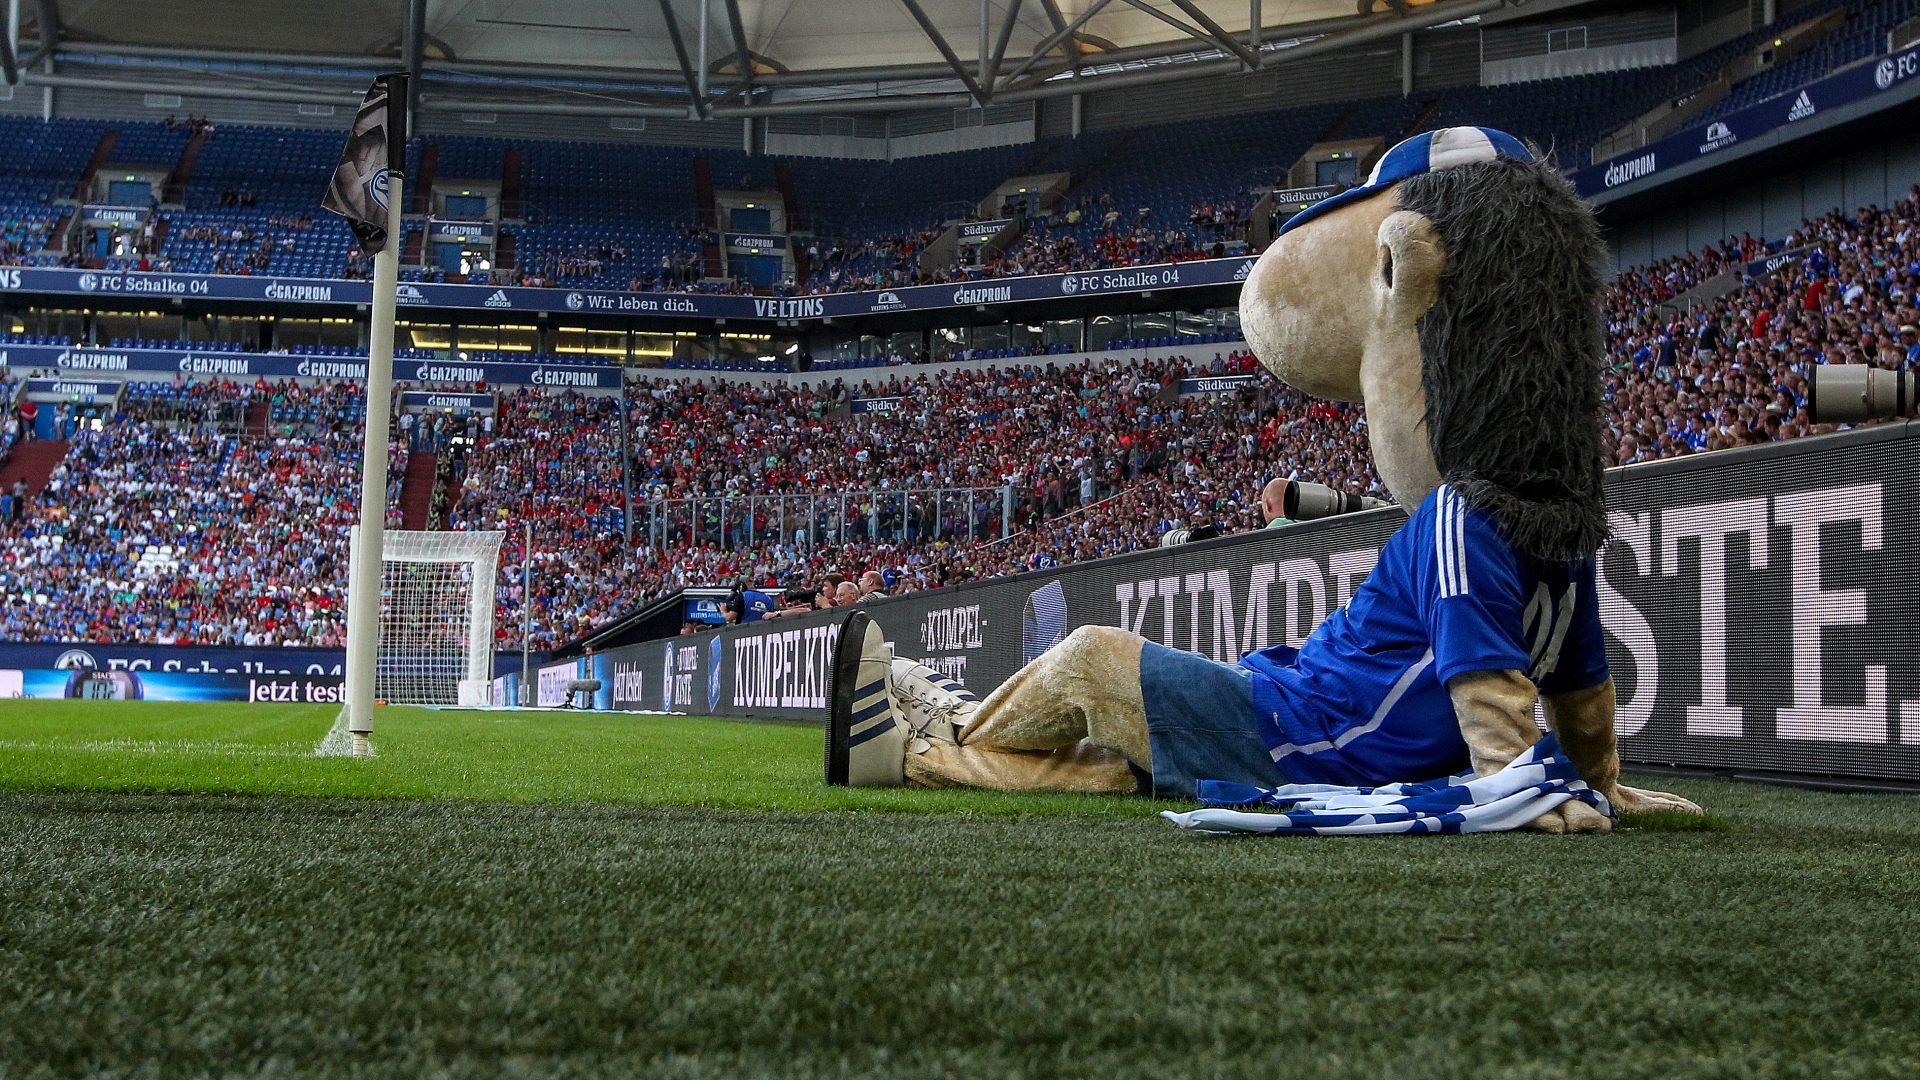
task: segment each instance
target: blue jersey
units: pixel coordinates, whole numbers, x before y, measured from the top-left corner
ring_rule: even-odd
[[[1331,613],[1298,651],[1282,646],[1249,654],[1240,663],[1252,672],[1253,702],[1274,763],[1294,782],[1365,785],[1422,780],[1447,775],[1471,766],[1445,684],[1456,676],[1476,671],[1513,670],[1525,675],[1546,694],[1588,688],[1608,678],[1603,631],[1598,617],[1594,559],[1545,564],[1520,555],[1506,542],[1493,518],[1444,485],[1427,498],[1383,548],[1378,564],[1345,608]]]

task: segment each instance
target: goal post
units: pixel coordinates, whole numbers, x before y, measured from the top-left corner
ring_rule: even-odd
[[[497,565],[504,532],[419,531],[385,530],[382,544],[377,648],[372,659],[374,698],[396,704],[483,704],[489,702],[493,663]],[[350,653],[347,679],[350,685],[365,677],[364,659]]]

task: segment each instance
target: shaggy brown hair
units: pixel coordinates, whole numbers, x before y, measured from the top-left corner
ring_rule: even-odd
[[[1428,439],[1440,477],[1474,506],[1490,511],[1515,549],[1538,560],[1563,561],[1591,556],[1610,535],[1602,492],[1603,451],[1601,381],[1605,345],[1600,309],[1605,249],[1592,213],[1559,172],[1547,164],[1499,159],[1420,174],[1397,185],[1398,204],[1429,219],[1439,236],[1446,256],[1435,303],[1418,323]]]

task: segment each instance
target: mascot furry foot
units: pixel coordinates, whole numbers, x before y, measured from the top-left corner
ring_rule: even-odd
[[[829,778],[835,737],[857,748],[887,699],[895,727],[901,765],[840,773],[920,785],[1087,791],[1149,790],[1160,797],[1192,799],[1200,778],[1268,787],[1305,783],[1368,787],[1504,769],[1537,740],[1536,702],[1583,780],[1620,810],[1699,810],[1687,799],[1619,786],[1614,704],[1595,592],[1596,553],[1609,534],[1601,484],[1602,244],[1590,211],[1560,174],[1502,131],[1448,128],[1407,139],[1382,155],[1367,182],[1296,214],[1256,264],[1241,293],[1241,325],[1254,352],[1275,375],[1314,396],[1364,403],[1377,472],[1410,517],[1346,607],[1329,615],[1299,651],[1275,646],[1228,666],[1108,627],[1081,627],[975,706],[916,702],[920,689],[876,661],[886,694],[874,691],[852,621],[841,640],[854,681],[830,728]],[[1541,816],[1531,827],[1548,832],[1607,832],[1613,819],[1589,806],[1569,803]],[[904,716],[941,716],[914,730]]]

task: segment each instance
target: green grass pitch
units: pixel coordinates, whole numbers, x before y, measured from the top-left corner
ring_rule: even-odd
[[[1671,780],[1714,812],[1709,822],[1631,821],[1613,837],[1217,839],[1178,833],[1145,800],[825,789],[814,728],[672,717],[381,710],[374,760],[312,757],[333,713],[313,707],[0,702],[0,1074],[294,1074],[1458,1077],[1915,1076],[1920,1065],[1920,799]]]

